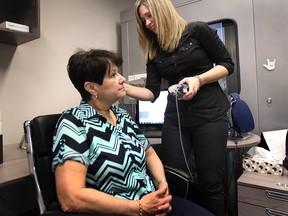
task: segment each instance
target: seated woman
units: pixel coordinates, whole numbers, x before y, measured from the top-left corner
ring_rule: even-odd
[[[82,98],[80,105],[64,111],[57,124],[54,136],[52,169],[55,173],[57,193],[59,202],[64,212],[86,212],[98,215],[168,215],[207,216],[211,214],[199,206],[184,199],[170,195],[162,163],[153,149],[130,115],[124,110],[113,104],[126,95],[124,86],[125,78],[119,74],[119,68],[122,64],[122,58],[113,52],[103,50],[93,49],[88,51],[78,51],[70,57],[67,68],[70,79]]]

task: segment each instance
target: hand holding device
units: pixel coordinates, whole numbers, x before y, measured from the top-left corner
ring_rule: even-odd
[[[188,88],[189,88],[187,84],[177,84],[170,86],[168,89],[169,93],[175,95],[173,96],[178,96],[176,97],[180,98],[185,94],[188,92]]]

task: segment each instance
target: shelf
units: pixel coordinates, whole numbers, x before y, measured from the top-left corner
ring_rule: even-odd
[[[14,45],[20,45],[36,39],[40,37],[40,35],[39,34],[35,34],[22,32],[12,31],[14,30],[2,29],[0,27],[0,43],[2,43]]]
[[[24,32],[20,32],[4,28],[0,28],[0,43],[15,45],[20,45],[31,41],[36,39],[40,37],[40,0],[0,0],[0,23],[6,21],[13,22],[29,26],[29,33]]]

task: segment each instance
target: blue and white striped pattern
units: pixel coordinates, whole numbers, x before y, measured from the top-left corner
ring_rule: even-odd
[[[82,102],[79,106],[65,111],[59,120],[54,134],[53,157],[52,169],[54,170],[57,165],[68,159],[80,162],[87,167],[87,175],[86,179],[87,187],[91,187],[97,189],[115,196],[133,200],[141,198],[143,195],[155,190],[153,183],[149,176],[147,175],[145,155],[145,150],[149,147],[149,143],[132,118],[126,111],[115,106],[110,107],[117,117],[117,127],[110,124],[102,115],[98,113],[86,102]]]

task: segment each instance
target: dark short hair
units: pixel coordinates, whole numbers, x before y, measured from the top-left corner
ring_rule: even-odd
[[[115,64],[118,68],[121,67],[123,60],[121,56],[113,52],[101,49],[91,49],[87,51],[79,50],[69,58],[67,69],[69,77],[74,86],[78,91],[85,102],[91,99],[91,94],[87,91],[86,91],[84,87],[84,83],[88,81],[98,83],[96,84],[102,85],[105,74],[109,71],[111,64]]]

